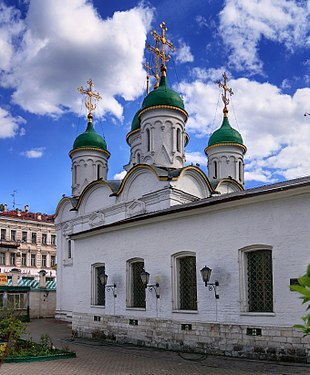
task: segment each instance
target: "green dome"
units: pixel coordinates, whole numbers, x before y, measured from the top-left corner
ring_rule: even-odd
[[[132,131],[136,130],[140,128],[140,123],[139,118],[138,116],[140,111],[137,111],[132,121],[131,127],[131,131]]]
[[[169,88],[167,83],[166,76],[162,76],[160,82],[159,87],[148,94],[145,98],[142,104],[142,110],[151,107],[161,105],[166,105],[176,107],[184,110],[184,105],[183,101],[180,96],[176,92]]]
[[[107,146],[105,141],[104,138],[99,135],[95,130],[93,126],[92,122],[88,122],[87,128],[85,132],[79,135],[75,140],[73,146],[73,151],[74,149],[85,148],[96,148],[102,150],[107,150]]]
[[[229,123],[228,117],[224,117],[221,127],[212,134],[209,139],[208,146],[208,147],[216,144],[229,143],[236,143],[242,145],[243,145],[243,141],[242,137],[239,132],[231,127]]]

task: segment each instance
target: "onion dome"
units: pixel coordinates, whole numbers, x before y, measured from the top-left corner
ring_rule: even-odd
[[[148,108],[160,106],[166,106],[180,109],[184,111],[184,104],[182,98],[173,90],[169,88],[165,74],[162,74],[160,82],[158,88],[150,92],[145,98],[142,104],[142,111]]]
[[[139,129],[140,127],[139,112],[141,111],[137,111],[132,121],[131,127],[131,131],[133,131]]]
[[[92,116],[90,113],[88,116],[88,123],[86,131],[78,136],[75,140],[73,146],[73,150],[79,149],[82,148],[94,148],[107,151],[107,146],[106,142],[103,137],[100,136],[95,130],[92,123]]]
[[[227,116],[224,116],[223,121],[221,127],[212,134],[209,139],[208,146],[209,147],[218,144],[225,144],[229,143],[238,144],[244,146],[243,140],[241,134],[236,130],[230,126],[229,121]]]

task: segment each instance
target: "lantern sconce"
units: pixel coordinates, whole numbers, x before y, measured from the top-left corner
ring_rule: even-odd
[[[214,294],[216,299],[219,299],[219,295],[217,293],[217,287],[219,286],[219,282],[217,280],[213,283],[209,283],[210,277],[211,277],[212,269],[206,266],[204,266],[201,270],[200,269],[201,275],[206,287],[208,287],[210,291],[214,290]]]
[[[160,298],[159,289],[159,283],[151,284],[149,284],[150,274],[144,270],[143,270],[140,275],[142,281],[145,287],[146,288],[151,292],[154,290],[157,299]]]
[[[117,296],[116,291],[116,284],[107,284],[108,279],[108,275],[104,272],[99,275],[99,277],[100,283],[106,288],[107,292],[112,291],[113,293],[114,298],[118,297]]]

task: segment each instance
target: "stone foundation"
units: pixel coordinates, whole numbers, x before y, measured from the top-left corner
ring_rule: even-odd
[[[138,319],[134,317],[81,314],[73,314],[72,328],[75,334],[80,337],[84,337],[110,340],[120,343],[129,343],[137,345],[177,351],[187,351],[243,358],[259,359],[310,363],[310,337],[303,338],[302,332],[290,327],[280,327],[239,325],[233,324],[207,323],[156,319]]]

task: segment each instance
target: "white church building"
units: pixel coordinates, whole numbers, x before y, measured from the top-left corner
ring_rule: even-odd
[[[115,341],[166,349],[192,351],[239,357],[310,361],[310,340],[292,326],[300,322],[305,309],[297,295],[288,288],[305,271],[310,259],[310,177],[244,190],[244,160],[246,149],[241,134],[229,124],[226,74],[222,86],[224,107],[222,125],[211,136],[205,151],[208,158],[208,176],[197,166],[185,166],[185,148],[189,140],[186,130],[187,113],[181,97],[168,86],[165,62],[163,58],[160,81],[155,89],[148,93],[133,120],[131,131],[126,135],[131,154],[123,181],[108,181],[108,160],[110,156],[105,140],[95,131],[92,122],[93,96],[91,80],[86,92],[89,96],[87,130],[76,138],[69,154],[72,161],[72,196],[61,198],[56,212],[57,246],[57,318],[72,321],[72,328],[78,336],[99,337]]]

